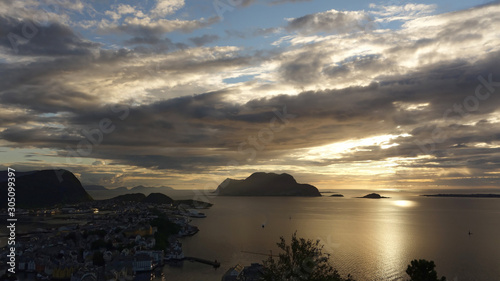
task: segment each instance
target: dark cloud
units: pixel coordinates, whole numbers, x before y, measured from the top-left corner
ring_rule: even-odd
[[[253,33],[254,36],[265,36],[279,32],[282,29],[280,28],[270,27],[272,28],[257,28]]]
[[[239,30],[225,30],[226,35],[230,37],[240,38],[241,39],[246,38],[246,33]]]
[[[304,53],[296,57],[299,58],[283,63],[280,70],[285,81],[301,85],[307,85],[316,82],[321,76],[321,54],[303,52]]]
[[[202,46],[213,42],[218,40],[219,38],[219,36],[218,35],[214,35],[204,34],[204,35],[197,37],[192,37],[188,39],[197,46]]]
[[[78,143],[87,137],[80,132],[97,128],[100,120],[108,117],[117,128],[111,133],[103,135],[102,143],[92,149],[92,157],[111,160],[117,163],[141,166],[151,168],[178,170],[201,170],[225,164],[232,159],[240,161],[244,155],[238,152],[238,147],[267,128],[272,120],[285,110],[294,116],[281,131],[274,133],[272,141],[266,144],[257,159],[278,159],[287,151],[323,145],[335,142],[378,135],[407,133],[409,136],[393,138],[389,143],[399,145],[384,149],[378,146],[371,146],[355,151],[346,151],[342,158],[318,160],[317,164],[324,165],[362,161],[374,161],[397,157],[415,157],[419,155],[428,155],[433,157],[415,162],[413,166],[450,168],[450,162],[480,173],[498,167],[498,161],[492,158],[498,154],[498,148],[474,147],[477,143],[494,143],[500,140],[500,125],[484,120],[474,125],[468,125],[471,119],[490,114],[500,107],[500,99],[492,95],[487,101],[481,101],[479,107],[465,116],[453,111],[447,120],[443,120],[443,113],[472,96],[480,83],[477,79],[478,75],[486,77],[495,72],[499,56],[492,54],[487,59],[473,63],[459,63],[445,64],[423,69],[410,75],[389,77],[384,81],[364,87],[354,87],[338,90],[308,91],[295,96],[281,95],[270,98],[255,99],[243,104],[236,104],[226,101],[227,91],[212,92],[200,95],[182,97],[129,108],[129,115],[122,121],[119,114],[104,106],[83,112],[73,111],[74,116],[65,118],[70,131],[43,128],[35,129],[11,128],[0,133],[1,138],[22,146],[52,147],[64,150],[68,146],[76,149]],[[435,133],[437,128],[442,139],[428,143]],[[369,63],[377,58],[361,58],[361,64]],[[412,109],[411,105],[427,104],[421,108]],[[420,148],[422,142],[427,149]]]
[[[40,112],[48,113],[63,112],[65,111],[70,112],[79,111],[85,108],[91,107],[99,102],[99,98],[89,94],[68,89],[57,84],[51,85],[49,82],[49,85],[41,85],[37,87],[26,87],[20,86],[19,88],[9,91],[3,92],[0,96],[0,102],[4,104],[13,105],[30,109]]]
[[[176,43],[172,42],[169,38],[161,38],[157,36],[149,35],[151,36],[138,36],[128,39],[123,43],[126,45],[137,45],[134,49],[137,53],[146,54],[157,54],[169,51],[172,51],[182,49],[187,49],[189,46],[183,43]]]
[[[41,25],[28,19],[21,20],[2,15],[0,15],[0,46],[11,51],[11,54],[35,56],[56,56],[79,55],[88,55],[93,50],[97,49],[100,45],[82,38],[73,32],[69,27],[56,23],[49,23],[49,25]]]

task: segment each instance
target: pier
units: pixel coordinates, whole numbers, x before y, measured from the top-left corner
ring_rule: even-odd
[[[220,262],[219,262],[216,260],[213,261],[195,257],[183,257],[185,258],[177,259],[165,260],[166,262],[171,261],[182,261],[186,260],[192,262],[197,262],[213,266],[215,268],[221,267],[220,266]]]
[[[217,260],[211,261],[204,259],[193,257],[185,257],[184,260],[187,260],[191,262],[197,262],[210,265],[216,268],[220,267],[220,262],[217,262]]]

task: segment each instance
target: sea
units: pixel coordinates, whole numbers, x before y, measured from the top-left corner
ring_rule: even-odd
[[[278,255],[280,251],[277,244],[282,236],[288,243],[294,233],[300,238],[319,240],[324,252],[330,255],[330,263],[344,277],[349,274],[359,281],[391,281],[409,279],[405,271],[410,261],[418,258],[435,261],[438,276],[446,276],[448,281],[500,281],[500,198],[458,198],[422,197],[421,194],[449,193],[493,193],[500,194],[500,190],[409,190],[379,190],[375,192],[391,198],[377,199],[355,198],[374,192],[367,190],[331,190],[345,197],[330,197],[333,193],[323,193],[323,197],[216,197],[207,192],[201,199],[213,204],[209,209],[197,210],[206,213],[207,218],[192,218],[191,224],[197,226],[200,231],[193,236],[180,239],[185,256],[219,261],[221,265],[217,270],[209,265],[186,261],[175,266],[163,266],[162,273],[150,278],[141,276],[141,280],[198,281],[220,281],[226,271],[237,264],[245,266],[255,263],[261,263],[271,255]],[[179,194],[166,194],[176,199],[200,199],[200,194],[190,191]]]
[[[412,259],[423,259],[435,261],[438,276],[446,276],[448,281],[500,281],[500,198],[454,198],[422,197],[421,194],[448,193],[500,193],[499,191],[458,190],[434,191],[377,191],[377,193],[391,198],[378,199],[355,198],[373,192],[360,190],[339,191],[345,197],[330,197],[331,193],[324,193],[322,197],[205,197],[214,207],[203,211],[207,218],[193,218],[191,224],[198,226],[200,230],[196,235],[181,239],[185,255],[219,261],[222,267],[215,269],[208,265],[185,261],[178,267],[165,266],[163,276],[154,280],[185,281],[220,281],[223,274],[230,268],[238,264],[245,266],[267,259],[270,254],[277,255],[280,251],[276,244],[282,236],[289,242],[294,232],[298,237],[320,241],[324,252],[331,255],[330,262],[343,276],[352,275],[357,281],[377,281],[408,280],[409,276],[404,272]]]

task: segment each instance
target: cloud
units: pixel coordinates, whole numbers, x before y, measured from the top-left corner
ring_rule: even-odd
[[[105,12],[105,15],[107,15],[113,19],[113,21],[117,21],[123,17],[125,15],[129,14],[133,14],[139,17],[144,17],[144,15],[141,11],[137,11],[135,7],[128,5],[122,4],[120,4],[116,6],[114,10],[109,10]]]
[[[32,22],[28,22],[5,16],[0,16],[0,45],[6,50],[10,50],[10,54],[16,55],[43,56],[85,55],[98,48],[100,44],[86,40],[75,34],[69,27],[56,23],[52,23],[48,25],[36,25]]]
[[[417,4],[409,3],[401,6],[395,5],[378,5],[372,3],[369,8],[374,9],[368,13],[377,17],[376,21],[383,22],[402,21],[406,21],[424,17],[430,15],[434,13],[438,5],[432,4]]]
[[[296,32],[302,34],[313,34],[323,32],[330,34],[337,33],[344,33],[364,30],[367,22],[371,20],[368,14],[362,11],[338,11],[333,9],[331,10],[307,15],[297,18],[289,19],[286,28],[288,32]]]
[[[204,35],[197,37],[192,37],[188,39],[195,44],[197,46],[203,46],[203,45],[211,43],[221,38],[217,35],[213,35],[205,34]]]
[[[472,99],[480,82],[478,76],[499,81],[498,67],[500,50],[495,30],[500,20],[498,13],[499,5],[491,5],[454,13],[431,15],[431,8],[411,6],[406,10],[382,10],[372,19],[370,11],[327,11],[289,20],[286,26],[251,30],[233,36],[258,36],[288,32],[277,48],[254,50],[233,46],[203,46],[220,40],[217,34],[191,37],[192,47],[164,36],[171,31],[187,32],[214,24],[208,20],[187,20],[155,18],[150,14],[138,15],[138,8],[124,5],[112,8],[120,16],[100,23],[110,32],[119,32],[123,47],[111,48],[85,39],[60,20],[39,26],[37,35],[18,45],[18,53],[14,56],[7,34],[21,32],[26,21],[0,13],[0,24],[2,28],[0,82],[0,138],[3,145],[10,148],[50,149],[58,153],[54,160],[61,161],[91,181],[100,178],[118,184],[132,179],[122,175],[157,177],[161,174],[218,173],[232,169],[240,171],[281,169],[292,170],[297,166],[345,181],[348,173],[373,170],[373,179],[398,182],[442,177],[438,184],[486,184],[499,181],[493,173],[499,166],[500,139],[499,98],[492,94],[486,99]],[[363,32],[363,24],[371,20],[397,20],[405,21],[400,29]],[[102,141],[89,147],[83,144],[100,139],[99,124],[109,118],[115,130],[102,134]],[[159,9],[158,14],[174,15],[176,5]],[[47,163],[26,163],[23,167],[46,167]],[[93,175],[92,162],[104,170]],[[68,157],[69,152],[84,151],[80,157]],[[295,117],[286,122],[279,118],[288,113]],[[237,161],[241,166],[227,168],[229,161]],[[228,84],[227,79],[240,79]],[[117,105],[124,110],[116,112]]]
[[[179,32],[189,33],[193,31],[213,24],[219,21],[218,17],[213,17],[208,19],[190,20],[181,20],[177,19],[173,20],[162,19],[154,20],[148,17],[141,18],[129,17],[124,19],[122,24],[105,23],[101,25],[100,29],[104,32],[120,31],[134,36],[151,35],[159,35],[175,31],[181,31]]]
[[[174,13],[183,7],[184,7],[185,3],[184,0],[157,0],[155,7],[151,10],[151,15],[155,18],[160,18]]]
[[[385,149],[378,147],[358,147],[360,150],[346,151],[341,159],[328,159],[326,153],[320,165],[371,160],[380,161],[392,157],[410,157],[418,155],[428,155],[442,159],[454,156],[448,161],[458,161],[457,154],[450,147],[456,143],[469,145],[474,143],[498,141],[498,122],[484,122],[477,126],[465,125],[473,118],[483,119],[494,113],[500,104],[500,100],[493,97],[464,119],[455,111],[448,121],[459,122],[459,127],[444,123],[441,127],[446,137],[444,141],[435,144],[435,150],[427,152],[419,150],[416,140],[427,140],[436,127],[419,124],[440,124],[444,112],[473,94],[478,84],[478,68],[483,76],[495,70],[499,56],[495,53],[477,63],[469,64],[435,66],[410,75],[398,76],[371,86],[302,93],[296,96],[284,95],[263,99],[255,99],[240,105],[225,101],[228,91],[211,92],[195,96],[181,97],[139,106],[131,107],[129,116],[123,121],[107,107],[99,107],[64,118],[70,131],[55,128],[7,129],[0,133],[1,138],[14,143],[41,147],[76,148],[77,143],[86,137],[79,132],[84,129],[89,131],[96,128],[100,120],[107,118],[112,120],[117,129],[109,134],[104,134],[102,144],[93,148],[92,157],[126,165],[183,171],[204,170],[227,164],[232,159],[241,160],[245,153],[238,153],[238,146],[253,136],[258,137],[261,130],[269,126],[269,122],[286,106],[286,112],[296,116],[280,131],[274,134],[273,139],[259,155],[263,159],[270,157],[277,159],[295,150],[324,145],[345,140],[377,135],[394,133],[395,127],[400,126],[400,132],[406,132],[409,136],[392,139],[387,145],[395,142],[399,145]],[[401,122],[405,114],[410,114],[414,122]],[[408,105],[427,104],[427,106],[413,107]],[[470,167],[479,168],[473,163],[466,163]],[[460,160],[465,163],[471,154]],[[483,152],[498,150],[483,148]],[[456,84],[458,78],[463,82]],[[465,147],[457,150],[465,151]]]

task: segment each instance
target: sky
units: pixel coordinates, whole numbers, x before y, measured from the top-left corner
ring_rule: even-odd
[[[426,1],[218,0],[199,1],[179,0],[118,1],[104,0],[59,0],[25,1],[5,0],[0,2],[0,166],[3,171],[10,167],[20,171],[63,168],[74,172],[83,184],[97,184],[112,188],[122,186],[169,186],[180,189],[214,189],[226,178],[244,178],[257,171],[292,174],[299,182],[312,184],[321,189],[344,188],[382,189],[447,188],[488,188],[500,185],[500,12],[500,1]]]

